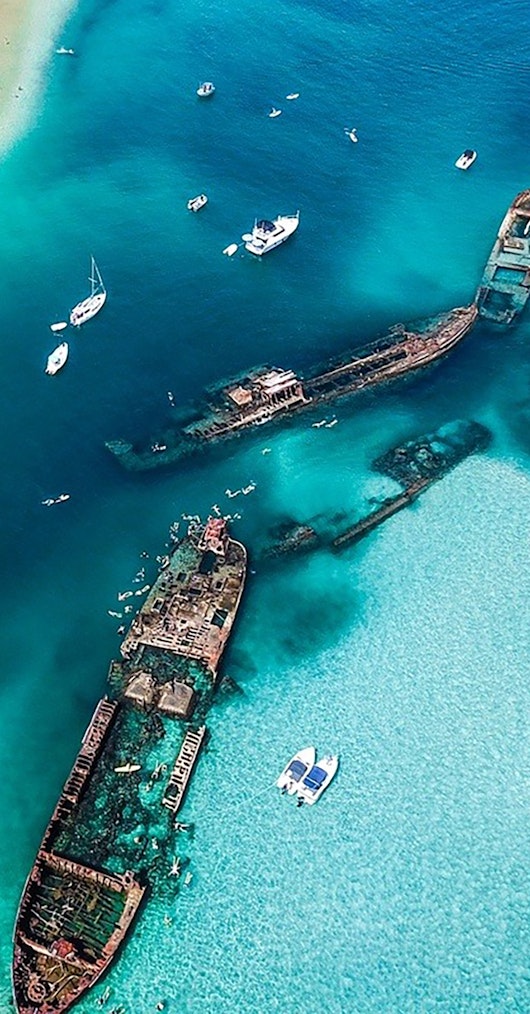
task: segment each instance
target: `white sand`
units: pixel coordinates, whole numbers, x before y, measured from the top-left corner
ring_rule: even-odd
[[[62,26],[78,0],[0,0],[0,156],[20,137],[37,109],[45,68],[55,54],[55,48],[64,43],[68,48],[70,43],[58,38]],[[55,57],[63,60],[69,57]]]

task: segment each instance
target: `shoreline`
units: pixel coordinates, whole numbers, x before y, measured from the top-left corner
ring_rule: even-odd
[[[57,35],[74,9],[78,0],[49,0],[46,8],[36,0],[4,0],[1,10],[2,16],[2,32],[0,36],[0,157],[4,157],[12,146],[23,134],[35,110],[42,91],[42,85],[45,69],[57,42]]]

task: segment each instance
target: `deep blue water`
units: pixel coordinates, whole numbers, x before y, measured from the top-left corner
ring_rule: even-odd
[[[319,556],[269,571],[255,564],[225,665],[246,692],[214,710],[212,748],[201,763],[185,810],[198,829],[188,850],[194,878],[165,929],[162,908],[149,905],[108,981],[130,1014],[147,1014],[162,995],[171,1013],[518,1012],[530,1009],[526,936],[529,889],[528,685],[529,317],[507,331],[479,327],[451,356],[425,374],[341,405],[334,430],[312,430],[308,420],[237,443],[166,474],[127,476],[102,449],[105,438],[143,435],[168,416],[167,389],[182,403],[215,380],[261,362],[300,368],[374,336],[392,322],[417,319],[471,300],[504,209],[529,180],[526,122],[528,6],[486,2],[472,12],[459,3],[278,3],[178,2],[81,1],[60,41],[77,49],[76,59],[50,61],[34,123],[0,165],[3,219],[0,242],[4,356],[0,385],[3,442],[1,559],[4,647],[1,671],[0,918],[3,1011],[8,1011],[11,926],[22,885],[116,648],[115,622],[106,613],[137,569],[139,551],[162,552],[169,524],[183,512],[205,514],[214,501],[244,514],[236,529],[255,560],[271,525],[287,515],[308,519],[346,509],[361,511],[383,489],[369,462],[391,443],[458,417],[477,417],[495,436],[488,455],[466,463],[412,508],[344,557]],[[304,742],[341,751],[342,769],[333,789],[312,812],[298,814],[268,788],[287,757]],[[69,365],[54,379],[42,373],[54,340],[47,326],[84,295],[90,252],[97,258],[110,295],[104,313],[71,338]],[[300,208],[302,224],[291,242],[263,261],[221,254],[255,219]],[[480,154],[470,173],[456,172],[453,161],[468,146]],[[187,198],[204,190],[211,200],[200,216],[186,213]],[[194,89],[206,78],[218,86],[213,100],[200,103]],[[252,478],[258,487],[243,501],[223,497]],[[70,502],[47,511],[41,499],[69,491]],[[344,126],[357,127],[357,146],[344,135]],[[276,121],[266,117],[272,104],[284,109]]]

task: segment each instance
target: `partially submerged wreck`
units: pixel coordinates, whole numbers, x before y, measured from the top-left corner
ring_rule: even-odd
[[[502,221],[494,244],[486,265],[476,299],[480,316],[489,320],[503,324],[511,323],[524,308],[530,292],[530,190],[525,190],[517,195]]]
[[[174,815],[181,804],[205,734],[204,717],[217,681],[219,663],[237,612],[245,581],[246,549],[228,535],[225,519],[211,518],[205,526],[193,525],[186,537],[176,546],[121,645],[122,660],[111,663],[109,677],[114,699],[105,698],[98,703],[79,752],[44,835],[20,902],[14,937],[13,984],[18,1014],[62,1014],[102,976],[127,933],[146,891],[159,889],[177,869]]]
[[[170,465],[210,443],[297,413],[306,408],[329,402],[428,365],[448,352],[465,337],[474,325],[477,315],[476,304],[454,309],[432,320],[424,330],[411,331],[399,325],[383,338],[364,349],[331,364],[320,373],[301,379],[291,370],[265,368],[256,370],[208,392],[207,404],[191,410],[195,417],[184,426],[169,426],[145,445],[136,447],[123,440],[109,441],[106,446],[128,470],[148,470]]]

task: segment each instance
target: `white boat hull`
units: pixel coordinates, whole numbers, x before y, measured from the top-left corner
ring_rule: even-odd
[[[328,755],[316,764],[302,780],[297,791],[298,804],[306,803],[311,806],[319,799],[334,777],[338,768],[339,761],[337,756]],[[323,772],[324,777],[320,777]]]
[[[96,315],[102,308],[106,300],[107,292],[101,292],[87,298],[76,305],[72,310],[70,314],[70,324],[74,326],[80,326]]]
[[[297,230],[299,223],[299,214],[288,216],[278,216],[273,223],[266,223],[275,226],[275,230],[266,232],[260,229],[259,225],[255,225],[250,238],[245,241],[245,249],[256,256],[262,256],[283,244]]]
[[[299,785],[301,780],[313,766],[315,762],[316,752],[314,747],[308,747],[298,752],[288,763],[280,775],[277,780],[276,785],[282,792],[286,792],[290,795],[294,795]]]
[[[59,345],[48,357],[45,373],[48,375],[55,375],[66,363],[68,356],[68,344],[65,342]]]

